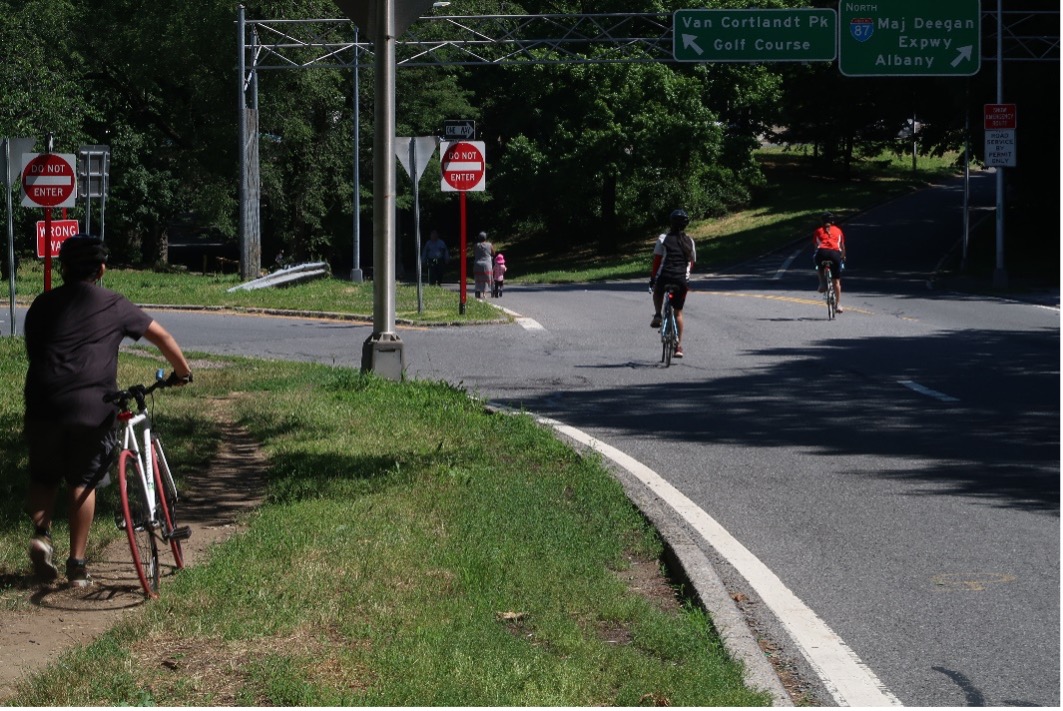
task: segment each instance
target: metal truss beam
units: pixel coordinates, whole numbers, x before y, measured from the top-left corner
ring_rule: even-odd
[[[468,66],[472,65],[673,62],[672,14],[660,13],[577,14],[450,16],[426,16],[415,22],[396,44],[396,61],[399,66]],[[355,62],[368,68],[372,63],[372,43],[358,42],[355,29],[349,19],[312,19],[304,20],[246,20],[253,39],[244,49],[252,53],[247,69],[350,68]],[[1004,11],[1001,24],[1004,61],[1060,61],[1059,10],[1040,11]],[[982,48],[983,62],[996,62],[997,13],[983,12],[983,26],[986,30]]]

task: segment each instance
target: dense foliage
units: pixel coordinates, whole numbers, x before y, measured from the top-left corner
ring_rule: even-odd
[[[974,78],[854,79],[841,76],[832,64],[682,64],[646,62],[401,68],[397,78],[397,136],[438,135],[445,119],[472,118],[488,147],[489,191],[469,194],[469,231],[488,230],[497,241],[533,235],[548,249],[574,243],[593,243],[606,252],[660,224],[671,208],[682,204],[696,217],[716,216],[747,204],[763,179],[752,152],[765,139],[812,149],[827,170],[844,177],[848,166],[886,150],[911,151],[915,143],[905,127],[916,120],[919,152],[962,148],[965,113],[979,118],[982,103],[994,101],[991,66]],[[0,136],[36,136],[41,151],[46,133],[54,135],[56,152],[74,153],[80,145],[107,144],[113,153],[106,216],[107,238],[120,261],[152,263],[166,258],[167,238],[199,232],[234,243],[238,229],[237,50],[234,6],[229,2],[151,3],[140,0],[0,0]],[[340,271],[351,264],[354,201],[353,77],[349,68],[257,72],[263,266],[281,249],[289,259],[326,258]],[[685,3],[660,0],[581,2],[574,0],[464,0],[451,14],[669,13]],[[373,69],[367,60],[359,72],[361,233],[372,233]],[[422,233],[434,226],[453,244],[458,234],[457,199],[439,189],[439,180],[423,179],[419,185]],[[337,17],[332,0],[263,0],[245,5],[248,19],[303,19]],[[399,169],[400,257],[412,265],[412,189],[406,174]],[[40,211],[15,207],[16,235],[31,235]],[[1058,189],[1058,181],[1026,166],[1030,191]],[[317,41],[351,42],[354,27],[337,24]],[[806,6],[808,0],[761,0],[756,7]],[[1008,83],[1022,91],[1024,78],[1044,73],[1013,71]],[[1038,118],[1058,131],[1058,100],[1053,113]],[[372,239],[362,239],[362,262],[371,263]],[[710,0],[705,6],[747,6],[742,2]],[[30,240],[19,240],[19,253],[30,252]],[[813,5],[833,7],[837,2],[816,0]],[[425,174],[439,175],[435,160]],[[588,46],[587,57],[605,50]]]

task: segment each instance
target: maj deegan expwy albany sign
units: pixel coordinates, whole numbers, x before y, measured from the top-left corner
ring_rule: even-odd
[[[931,76],[976,74],[980,67],[980,10],[978,0],[881,0],[877,2],[842,2],[840,6],[839,67],[843,74],[854,76],[879,75],[916,75]]]

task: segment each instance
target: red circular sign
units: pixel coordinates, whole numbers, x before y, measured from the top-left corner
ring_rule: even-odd
[[[73,164],[66,158],[58,154],[39,154],[26,164],[21,177],[24,195],[29,202],[37,206],[47,208],[61,206],[73,197],[76,189],[76,181]]]
[[[455,190],[460,191],[465,191],[474,189],[484,180],[485,162],[483,154],[478,146],[470,142],[457,142],[447,147],[441,159],[442,176],[445,183]]]

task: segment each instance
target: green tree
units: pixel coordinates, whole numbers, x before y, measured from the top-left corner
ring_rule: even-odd
[[[111,194],[108,200],[108,231],[130,259],[141,257],[149,262],[166,260],[166,227],[179,216],[190,212],[198,222],[217,225],[225,234],[234,234],[234,156],[235,92],[232,71],[236,54],[232,10],[221,3],[152,3],[141,0],[111,0],[104,4],[81,2],[77,47],[86,60],[82,79],[90,87],[89,102],[93,112],[83,117],[85,130],[96,142],[111,145]]]
[[[0,137],[31,137],[36,139],[35,152],[46,151],[45,136],[52,133],[56,152],[73,153],[83,138],[80,109],[84,104],[83,86],[77,81],[80,69],[80,59],[69,44],[77,26],[74,4],[63,0],[0,0],[0,103]],[[18,196],[12,197],[17,254],[35,250],[32,236],[35,231],[34,223],[43,217],[40,209],[20,208]],[[11,155],[11,172],[16,181],[21,165],[21,155]],[[10,270],[6,247],[2,251],[5,278]]]

